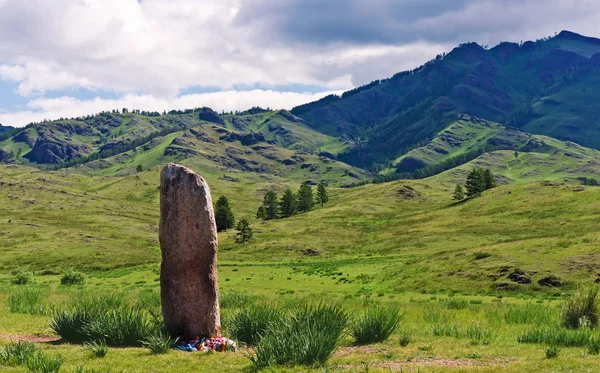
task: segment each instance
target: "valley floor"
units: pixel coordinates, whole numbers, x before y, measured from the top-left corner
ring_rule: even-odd
[[[263,223],[253,220],[255,241],[242,246],[235,243],[231,231],[220,234],[219,275],[223,297],[246,294],[241,304],[223,304],[225,334],[230,317],[247,302],[264,302],[284,307],[299,301],[326,301],[342,305],[352,315],[373,304],[395,305],[406,313],[397,331],[384,343],[357,347],[347,336],[327,367],[307,368],[300,367],[278,368],[273,371],[422,372],[458,371],[471,372],[575,372],[600,370],[600,357],[588,353],[587,346],[562,347],[558,358],[546,359],[543,350],[548,343],[518,343],[519,335],[544,327],[562,330],[558,325],[561,304],[580,285],[592,285],[599,271],[600,188],[550,182],[499,186],[480,197],[455,204],[450,198],[455,185],[434,179],[403,181],[345,189],[331,189],[330,203],[313,211],[290,218]],[[226,355],[176,352],[153,357],[144,348],[111,348],[105,358],[96,358],[80,345],[47,343],[52,306],[60,310],[69,300],[88,294],[118,293],[133,301],[150,299],[149,306],[156,307],[160,253],[157,238],[158,204],[158,169],[124,177],[92,177],[74,173],[48,172],[22,167],[0,166],[0,226],[0,346],[15,338],[34,339],[51,355],[62,355],[66,360],[62,372],[70,372],[83,362],[86,368],[112,368],[112,372],[222,372],[251,370],[247,349]],[[238,217],[253,217],[266,189],[283,186],[244,175],[239,182],[228,182],[216,174],[207,176],[214,198],[227,194]],[[32,270],[46,310],[42,316],[10,311],[10,298],[31,286],[10,284],[14,272],[20,269]],[[71,268],[87,273],[86,285],[69,287],[59,285],[60,274]],[[550,275],[560,279],[560,287],[545,286],[542,280]],[[400,336],[407,333],[413,338],[406,348],[399,345]],[[22,372],[24,368],[0,366],[1,371]],[[474,330],[490,336],[484,341],[473,336]],[[522,283],[515,281],[515,273],[529,280]]]

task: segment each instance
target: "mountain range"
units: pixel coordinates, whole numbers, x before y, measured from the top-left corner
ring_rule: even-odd
[[[425,177],[442,173],[471,162],[482,163],[492,155],[503,154],[501,162],[487,162],[499,175],[517,160],[521,171],[504,175],[507,182],[539,176],[559,175],[567,181],[592,176],[600,169],[600,127],[600,40],[562,31],[553,37],[518,43],[503,42],[492,48],[467,42],[413,70],[398,73],[389,78],[374,81],[338,96],[333,95],[294,108],[290,111],[255,108],[243,112],[218,113],[208,107],[166,113],[118,110],[81,117],[31,124],[23,128],[0,127],[0,161],[20,163],[47,169],[72,168],[82,172],[110,175],[126,175],[170,161],[194,164],[224,173],[228,170],[274,175],[297,181],[324,181],[340,185],[351,185],[375,178]]]

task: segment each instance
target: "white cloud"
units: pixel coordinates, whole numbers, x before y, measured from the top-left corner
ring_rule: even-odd
[[[227,111],[244,110],[254,106],[269,107],[275,109],[289,109],[300,104],[319,99],[329,94],[341,94],[341,91],[332,91],[317,93],[305,93],[279,92],[271,90],[252,90],[250,91],[229,91],[184,95],[173,99],[161,98],[149,95],[130,94],[118,99],[105,99],[97,98],[89,100],[80,100],[76,98],[66,96],[52,99],[44,98],[33,99],[28,104],[28,109],[16,112],[0,112],[0,123],[20,126],[49,119],[64,117],[75,117],[110,110],[123,108],[156,111],[191,108],[207,106],[219,111],[223,110]]]
[[[16,95],[42,99],[50,92],[61,95],[79,88],[110,92],[127,97],[145,97],[158,106],[146,109],[158,110],[193,96],[178,97],[184,90],[194,87],[221,88],[229,103],[251,103],[246,92],[232,92],[235,87],[260,87],[313,86],[325,90],[344,90],[418,66],[442,51],[448,52],[457,42],[474,41],[491,45],[500,41],[543,37],[564,28],[591,35],[598,34],[597,19],[600,12],[600,3],[594,0],[385,0],[366,3],[359,0],[311,0],[310,5],[304,0],[39,0],[0,0],[0,80],[17,84]],[[72,114],[67,107],[52,111],[45,107],[36,107],[39,101],[34,99],[26,110],[18,113],[5,113],[0,117],[3,124],[24,124],[24,118],[49,118],[78,115],[81,107],[93,108],[96,100],[72,102]],[[276,100],[294,94],[273,92],[258,95]],[[287,101],[262,102],[261,106],[289,106]],[[227,108],[225,103],[216,101],[213,107]],[[309,100],[313,96],[301,94],[297,96]]]

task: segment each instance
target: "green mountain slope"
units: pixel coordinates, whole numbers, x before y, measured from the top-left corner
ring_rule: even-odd
[[[222,175],[249,172],[281,177],[299,181],[326,182],[334,184],[352,183],[367,177],[367,172],[335,160],[337,154],[348,147],[347,143],[313,130],[300,119],[285,111],[269,111],[256,108],[248,112],[237,114],[220,115],[207,108],[197,109],[160,115],[156,113],[124,113],[114,112],[67,120],[61,120],[31,125],[0,142],[4,162],[13,162],[54,169],[77,166],[76,171],[99,175],[123,175],[135,173],[140,165],[144,170],[172,161],[197,166],[205,172],[214,172]]]
[[[600,151],[584,147],[575,143],[562,141],[545,136],[528,134],[512,127],[506,127],[493,122],[463,115],[460,120],[452,124],[442,131],[428,144],[414,149],[394,161],[391,168],[382,171],[383,176],[387,174],[412,172],[417,178],[445,172],[438,177],[443,180],[463,183],[468,171],[475,167],[488,167],[497,174],[501,183],[515,182],[519,183],[543,180],[550,180],[579,183],[584,178],[597,178],[600,174]]]
[[[322,100],[294,108],[291,112],[307,121],[314,128],[325,133],[354,141],[356,145],[339,158],[355,165],[367,166],[377,163],[388,164],[418,144],[429,141],[448,125],[455,121],[457,114],[469,114],[502,124],[521,128],[527,132],[573,141],[589,147],[600,148],[600,137],[596,136],[600,125],[598,117],[598,80],[600,76],[600,40],[564,31],[555,37],[521,44],[503,43],[489,50],[474,43],[463,44],[446,55],[441,55],[417,69],[397,74],[389,79],[380,80],[346,93],[342,97],[330,96]]]

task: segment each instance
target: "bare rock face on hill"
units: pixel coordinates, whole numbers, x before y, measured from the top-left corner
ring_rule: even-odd
[[[46,134],[38,138],[33,147],[31,152],[33,156],[33,161],[44,164],[58,164],[67,160],[78,158],[90,153],[92,150],[87,144],[76,144],[62,140]]]
[[[198,174],[186,167],[171,163],[164,167],[161,174],[160,191],[160,214],[159,235],[162,257],[160,282],[161,286],[162,311],[165,323],[171,335],[185,339],[193,339],[198,336],[214,337],[220,335],[220,312],[218,298],[217,251],[218,247],[216,226],[210,189],[204,179]]]

